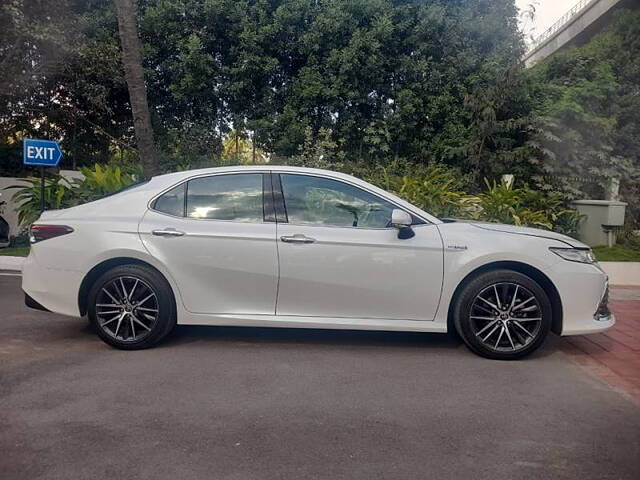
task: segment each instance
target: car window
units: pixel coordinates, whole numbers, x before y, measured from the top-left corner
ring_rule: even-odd
[[[257,174],[237,174],[219,175],[197,178],[189,181],[187,187],[186,212],[188,217],[205,219],[228,220],[243,222],[263,222],[263,189],[262,174]]]
[[[176,216],[184,216],[184,204],[185,184],[182,184],[168,191],[156,199],[152,208],[157,211]]]
[[[289,223],[322,225],[346,227],[383,228],[390,227],[391,213],[395,206],[375,195],[343,182],[320,177],[290,174],[281,174],[281,180],[285,204]]]

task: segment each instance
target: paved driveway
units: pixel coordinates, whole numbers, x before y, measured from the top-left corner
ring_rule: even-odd
[[[122,478],[177,479],[494,479],[640,479],[640,407],[571,361],[554,336],[537,355],[520,362],[492,362],[472,355],[454,339],[443,335],[296,330],[182,327],[160,348],[137,352],[121,352],[107,347],[95,337],[85,321],[30,311],[23,307],[18,277],[0,276],[0,473],[1,479],[115,479]]]

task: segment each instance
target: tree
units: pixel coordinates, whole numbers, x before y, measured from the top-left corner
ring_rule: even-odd
[[[539,131],[537,140],[544,150],[548,173],[569,177],[567,182],[576,185],[576,177],[583,177],[588,183],[589,177],[601,184],[605,178],[617,177],[636,184],[640,178],[640,115],[639,78],[640,26],[640,12],[623,11],[619,12],[611,25],[585,45],[559,52],[537,65],[528,72],[537,102],[535,106]],[[592,194],[604,194],[594,190]]]
[[[513,0],[268,0],[144,0],[137,11],[132,0],[118,2],[128,4],[130,13],[119,17],[139,29],[138,45],[144,54],[146,97],[153,126],[153,139],[162,153],[161,170],[173,170],[180,165],[211,165],[221,160],[224,139],[232,130],[251,132],[252,143],[276,161],[328,144],[322,162],[384,163],[394,159],[409,159],[419,163],[444,162],[481,175],[510,172],[527,175],[526,125],[531,109],[519,64],[523,46]],[[0,112],[10,132],[29,131],[35,119],[24,106],[43,106],[37,124],[51,129],[64,145],[66,163],[74,156],[80,166],[115,157],[132,158],[131,147],[141,141],[137,124],[132,128],[131,109],[138,120],[136,96],[127,94],[126,85],[145,87],[139,61],[137,81],[132,82],[120,63],[116,13],[113,0],[60,0],[67,18],[77,23],[77,28],[65,28],[65,17],[57,14],[47,25],[53,31],[61,31],[68,54],[47,77],[33,77],[29,60],[22,62],[27,72],[10,108]],[[0,52],[9,51],[18,28],[11,28],[7,36],[0,27]],[[4,139],[0,137],[0,166],[9,155],[20,157],[19,142],[7,146],[8,154],[3,153]],[[35,39],[42,35],[40,23],[33,22]],[[138,150],[142,159],[157,158],[144,153],[142,146]],[[10,0],[15,5],[42,0]],[[37,78],[36,85],[28,84],[27,78]]]
[[[117,14],[122,52],[122,58],[129,94],[138,148],[143,167],[143,174],[147,178],[160,173],[160,161],[159,154],[154,141],[154,137],[149,110],[142,62],[140,40],[138,35],[137,20],[137,0],[114,0]]]
[[[584,45],[560,51],[541,62],[527,72],[535,105],[536,120],[534,124],[537,134],[531,136],[531,143],[535,144],[546,173],[539,181],[542,187],[557,190],[578,197],[606,198],[610,179],[614,178],[620,180],[620,195],[629,205],[626,216],[628,224],[637,226],[640,222],[640,123],[640,11],[619,10],[610,25]]]

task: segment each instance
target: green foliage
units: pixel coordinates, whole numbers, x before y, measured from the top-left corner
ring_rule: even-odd
[[[583,218],[578,212],[565,206],[566,202],[560,194],[539,191],[532,189],[526,184],[516,188],[504,182],[490,181],[484,178],[485,190],[473,195],[466,193],[464,188],[474,183],[468,176],[463,176],[456,170],[440,165],[425,166],[416,164],[394,162],[390,165],[367,170],[360,169],[358,174],[372,183],[395,194],[426,211],[442,218],[450,217],[465,218],[540,228],[552,230],[569,235],[575,235]]]
[[[593,248],[594,255],[598,261],[625,261],[640,262],[640,247],[632,247],[624,245],[616,245],[612,247],[598,246]]]
[[[640,230],[636,230],[628,227],[617,233],[616,236],[617,243],[622,244],[626,246],[640,250]]]
[[[8,53],[0,58],[2,73],[0,79],[0,173],[15,176],[27,176],[21,161],[23,137],[59,139],[65,154],[62,161],[62,168],[69,168],[76,164],[81,165],[96,161],[108,163],[112,145],[130,149],[134,143],[131,133],[132,119],[121,65],[117,25],[111,1],[95,0],[79,2],[71,0],[50,1],[46,0],[9,0],[0,6],[0,51]]]
[[[24,246],[22,247],[12,247],[0,249],[0,256],[7,256],[28,257],[30,250],[30,246]]]
[[[613,175],[622,177],[621,194],[629,202],[628,217],[635,226],[640,220],[640,108],[640,11],[621,11],[613,23],[586,45],[558,52],[529,71],[522,68],[523,41],[513,0],[396,0],[272,0],[147,0],[140,2],[139,23],[154,134],[162,150],[161,163],[163,171],[236,163],[225,144],[233,132],[245,134],[272,162],[330,168],[369,178],[442,215],[470,215],[480,208],[469,194],[484,190],[482,179],[510,173],[546,192],[563,192],[563,197],[602,196],[604,180]],[[123,174],[126,165],[137,163],[128,93],[122,70],[114,2],[103,0],[50,2],[10,0],[0,7],[0,50],[8,54],[1,60],[4,75],[0,83],[0,172],[20,173],[21,139],[26,136],[61,139],[64,152],[63,167],[112,163],[116,158]],[[515,195],[496,184],[494,200],[484,197],[494,218],[573,231],[579,219],[569,212],[534,207],[532,198],[510,209],[499,202]],[[450,185],[434,171],[404,171],[404,163],[423,166],[445,165],[464,175],[464,185]],[[246,144],[239,160],[251,158]],[[534,212],[553,212],[543,218]]]
[[[18,221],[21,226],[27,226],[34,222],[40,215],[42,194],[41,179],[35,178],[29,178],[24,181],[29,185],[18,185],[7,187],[7,190],[11,189],[16,191],[12,195],[12,201],[18,205]],[[72,196],[70,184],[57,175],[45,179],[44,199],[46,209],[57,209],[64,208],[70,205]]]
[[[156,137],[163,151],[161,162],[166,172],[180,165],[208,165],[218,163],[225,135],[232,130],[250,133],[256,147],[273,157],[296,157],[325,141],[333,144],[331,162],[375,163],[401,158],[428,163],[447,163],[482,176],[512,168],[517,175],[529,168],[524,148],[524,121],[531,109],[518,64],[523,46],[517,27],[517,12],[512,0],[429,1],[392,0],[269,0],[146,0],[140,3],[139,20],[148,91]],[[63,0],[48,12],[47,31],[63,33],[73,40],[54,50],[61,39],[34,41],[29,47],[39,59],[48,53],[52,67],[43,75],[27,61],[20,65],[19,86],[7,92],[12,107],[0,114],[0,125],[7,136],[0,136],[0,169],[19,165],[21,135],[36,135],[62,139],[64,167],[109,161],[114,145],[127,152],[135,149],[128,95],[120,63],[116,21],[112,1],[74,2]],[[5,38],[0,33],[0,48],[10,47],[20,31],[15,21]],[[15,0],[15,19],[37,10]],[[36,34],[45,28],[44,22],[33,21]]]
[[[428,166],[421,168],[414,168],[414,172],[408,172],[404,175],[398,175],[391,172],[397,171],[388,167],[381,167],[379,178],[369,177],[369,181],[376,183],[383,188],[394,193],[420,208],[437,216],[446,217],[464,216],[473,206],[473,199],[461,190],[462,184],[461,177],[456,171],[439,166]]]
[[[277,158],[278,163],[311,168],[330,169],[352,173],[351,169],[357,168],[355,162],[351,162],[345,163],[341,154],[337,150],[337,145],[332,139],[329,131],[323,128],[314,136],[311,128],[307,127],[304,131],[304,140],[297,154],[290,157]]]
[[[479,209],[475,217],[488,221],[549,229],[555,230],[567,234],[575,234],[582,218],[576,211],[564,207],[564,202],[561,196],[553,193],[549,194],[530,189],[527,185],[517,188],[504,182],[490,182],[485,178],[487,190],[477,195]]]
[[[635,225],[640,217],[639,199],[640,169],[640,97],[638,93],[640,77],[640,10],[622,10],[617,12],[614,21],[585,45],[557,52],[527,72],[537,119],[532,125],[532,134],[529,143],[543,167],[542,175],[536,180],[543,189],[558,190],[575,197],[604,198],[604,188],[612,176],[621,179],[621,195],[631,204],[628,212]]]
[[[83,167],[81,171],[85,178],[69,181],[57,174],[45,179],[45,206],[47,210],[65,208],[95,200],[123,189],[132,184],[137,179],[136,175],[122,172],[119,166],[94,164],[93,168]],[[23,227],[30,225],[40,216],[42,192],[40,179],[34,178],[25,179],[26,185],[18,185],[7,187],[7,189],[15,190],[11,198],[18,206],[18,222]],[[133,170],[139,171],[141,167],[137,167]]]
[[[83,203],[95,200],[109,194],[123,189],[135,182],[136,177],[141,178],[131,174],[123,173],[120,167],[111,165],[103,166],[96,164],[92,168],[82,167],[80,170],[84,177],[83,179],[75,179],[72,183],[72,191],[75,203]]]

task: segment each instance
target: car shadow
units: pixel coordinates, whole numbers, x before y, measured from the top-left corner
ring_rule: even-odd
[[[418,348],[429,347],[458,348],[462,343],[457,335],[449,334],[414,332],[367,331],[353,330],[277,328],[247,327],[188,326],[181,325],[176,327],[172,334],[161,344],[165,346],[175,346],[199,341],[223,343],[239,342],[261,344],[295,344],[373,346],[410,346]]]
[[[154,348],[173,348],[198,342],[203,343],[231,345],[235,343],[258,345],[302,345],[360,347],[394,347],[448,350],[453,351],[459,349],[467,350],[457,333],[402,332],[331,329],[283,328],[277,327],[241,327],[177,325],[168,337]],[[554,334],[550,333],[542,347],[520,361],[545,357],[562,350],[563,339]],[[81,336],[91,336],[96,335],[94,327],[88,323],[79,331],[75,332]],[[499,361],[486,359],[486,361]]]
[[[232,344],[240,342],[244,344],[263,345],[267,344],[294,345],[298,344],[355,347],[392,347],[449,350],[466,349],[460,337],[454,333],[401,332],[329,329],[312,329],[248,327],[197,326],[180,325],[157,347],[162,348],[170,348],[197,342],[204,342],[214,344]],[[542,347],[520,361],[533,360],[551,355],[560,350],[561,339],[554,334],[550,334]]]

